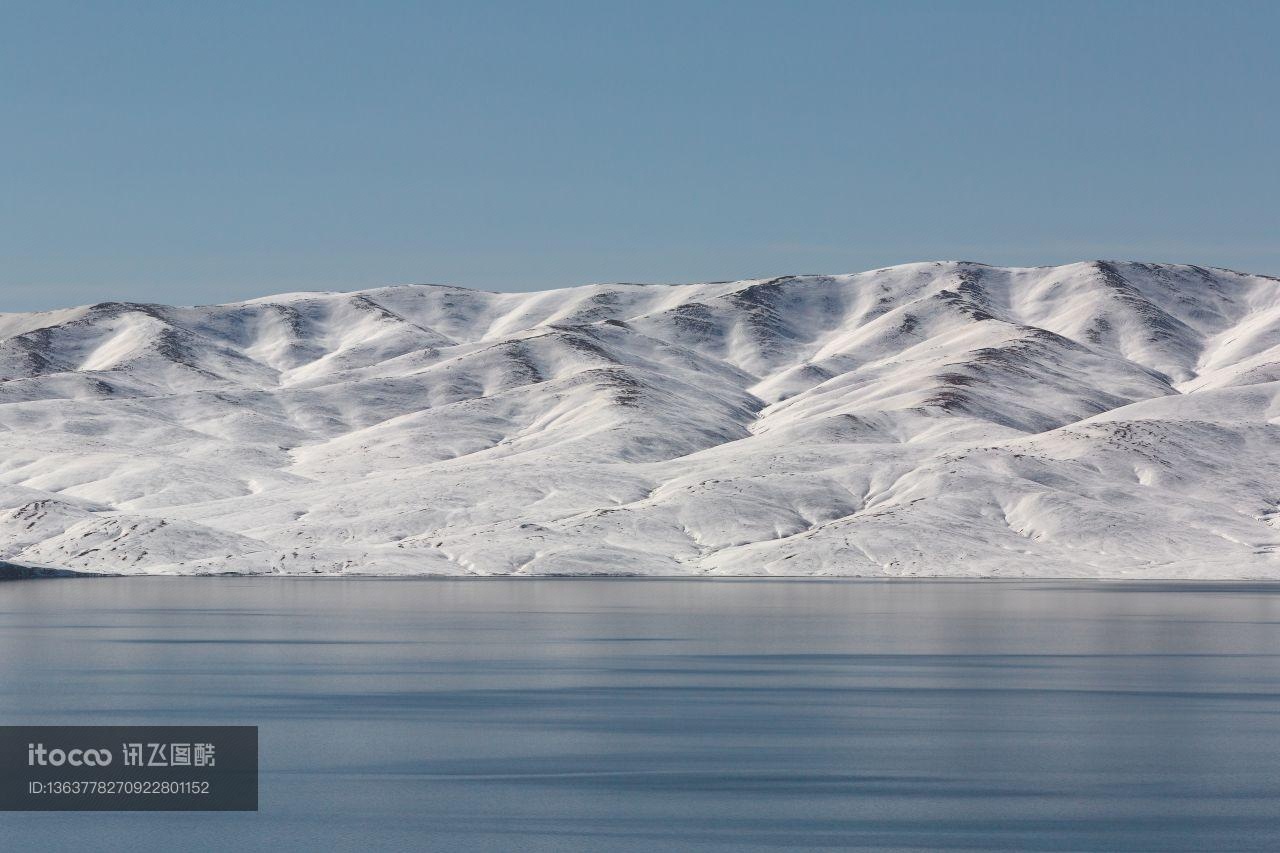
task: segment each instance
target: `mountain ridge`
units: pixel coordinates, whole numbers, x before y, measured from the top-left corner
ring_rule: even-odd
[[[1275,577],[1280,571],[1280,278],[1191,265],[1097,261],[1049,267],[1006,268],[970,262],[922,262],[845,275],[790,276],[697,284],[601,284],[526,293],[501,293],[438,285],[400,285],[349,292],[300,292],[193,308],[116,301],[0,318],[0,561],[38,568],[108,573],[745,574],[917,576]]]

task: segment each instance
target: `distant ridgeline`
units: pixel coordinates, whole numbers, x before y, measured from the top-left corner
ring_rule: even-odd
[[[0,314],[0,577],[43,568],[98,573],[630,574],[1278,577],[1280,568],[1280,279],[1201,267],[1107,262],[1015,269],[949,262],[912,264],[857,274],[683,285],[594,285],[537,293],[490,293],[443,286],[401,286],[351,293],[299,293],[198,309],[111,302],[35,314]]]

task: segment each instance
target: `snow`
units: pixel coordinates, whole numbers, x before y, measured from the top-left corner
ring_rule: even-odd
[[[1280,280],[1219,269],[1109,261],[1036,268],[1000,268],[965,262],[918,263],[855,274],[683,285],[595,285],[534,293],[491,293],[437,285],[390,287],[354,293],[298,293],[198,308],[112,303],[34,314],[0,314],[0,564],[100,573],[566,574],[1280,578]]]

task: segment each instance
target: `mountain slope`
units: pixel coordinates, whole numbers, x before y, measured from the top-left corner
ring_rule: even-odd
[[[0,562],[92,572],[548,573],[1205,577],[1280,577],[1280,280],[1219,269],[1113,262],[1017,269],[948,262],[912,264],[862,273],[688,285],[597,285],[536,293],[488,293],[443,286],[403,286],[352,293],[299,293],[198,309],[116,302],[36,314],[0,314]]]

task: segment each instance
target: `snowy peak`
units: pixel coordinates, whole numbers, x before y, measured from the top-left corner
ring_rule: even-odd
[[[352,293],[296,293],[219,306],[181,307],[115,302],[36,314],[0,314],[0,562],[105,572],[952,574],[1271,577],[1279,571],[1280,280],[1193,266],[1097,261],[1056,267],[1000,268],[969,262],[918,263],[849,275],[803,276],[685,285],[595,285],[534,293],[492,293],[438,285],[387,287]]]

